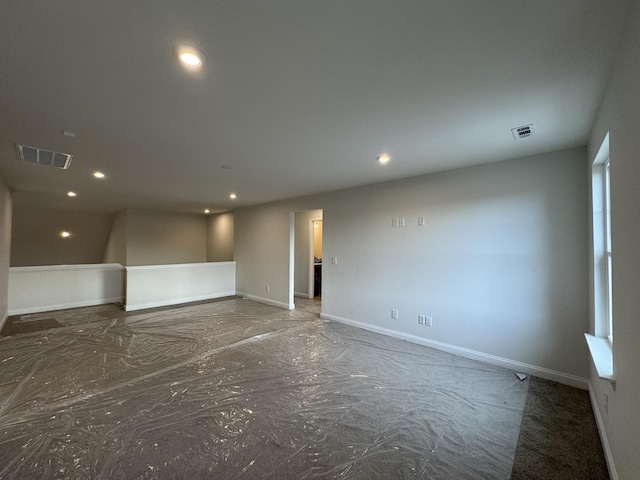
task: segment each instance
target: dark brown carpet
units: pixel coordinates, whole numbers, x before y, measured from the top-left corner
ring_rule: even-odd
[[[551,480],[608,480],[609,476],[588,393],[579,389],[535,377],[531,377],[522,420],[511,479],[516,480],[540,479]]]
[[[21,318],[19,316],[15,317],[10,317],[5,324],[0,334],[2,336],[10,336],[27,333],[31,333],[50,329],[62,327],[63,325],[53,318],[41,319],[30,321],[17,321]]]

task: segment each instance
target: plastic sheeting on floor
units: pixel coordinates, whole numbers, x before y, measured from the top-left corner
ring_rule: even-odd
[[[133,314],[108,306],[47,313],[65,327],[0,339],[0,478],[141,479],[217,478],[222,479],[395,479],[400,478],[509,479],[528,383],[518,381],[513,372],[336,323],[327,323],[305,310],[289,312],[239,299]]]

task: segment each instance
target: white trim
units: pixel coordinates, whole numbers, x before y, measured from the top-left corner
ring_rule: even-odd
[[[175,264],[146,265],[136,266],[130,266],[124,267],[126,271],[154,270],[162,269],[185,268],[208,267],[212,265],[235,265],[236,261],[227,261],[223,262],[209,262],[197,263]]]
[[[235,291],[224,292],[208,295],[189,297],[151,302],[139,304],[125,304],[125,311],[133,311],[152,308],[185,304],[188,303],[200,301],[215,299],[224,297],[235,296]]]
[[[291,310],[295,309],[295,304],[287,304],[287,303],[261,297],[237,291],[235,295],[241,296],[250,300],[284,309]]]
[[[115,303],[124,303],[124,298],[122,295],[118,297],[108,298],[104,299],[83,301],[52,305],[39,306],[15,309],[9,311],[9,315],[20,315],[45,312],[75,308],[93,306]]]
[[[596,399],[592,383],[590,380],[588,383],[589,388],[588,388],[591,405],[593,410],[599,435],[604,453],[609,475],[611,480],[618,480],[619,478],[616,469],[613,456],[602,417]]]
[[[35,266],[10,267],[9,271],[15,273],[26,272],[49,271],[72,270],[82,270],[86,269],[99,270],[125,270],[125,267],[117,263],[111,263],[109,264],[88,264],[66,265],[57,265]]]
[[[294,297],[296,297],[308,299],[315,298],[312,296],[310,296],[308,292],[294,292]]]
[[[456,355],[509,369],[533,375],[585,390],[588,390],[588,379],[581,377],[501,357],[449,344],[420,337],[413,335],[344,318],[329,314],[321,313],[320,318],[335,321],[385,335],[397,338],[420,345],[425,346]]]
[[[610,149],[609,146],[609,132],[607,132],[592,163],[592,165],[604,164],[609,156]]]
[[[590,334],[584,333],[589,348],[590,354],[597,371],[599,378],[613,382],[615,382],[615,378],[613,372],[613,355],[611,343],[605,338],[596,337]]]

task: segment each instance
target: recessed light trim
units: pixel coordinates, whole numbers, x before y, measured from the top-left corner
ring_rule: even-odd
[[[237,197],[238,196],[234,193],[231,193],[229,196],[230,199],[236,199]]]
[[[75,197],[78,195],[74,192],[72,191],[68,191],[70,192],[67,192],[67,196],[70,197]]]
[[[189,68],[198,68],[206,63],[206,55],[199,49],[190,45],[180,45],[176,47],[176,54],[181,63],[185,66]]]
[[[204,212],[205,214],[209,214],[210,212],[210,210],[209,209],[205,209]]]
[[[71,233],[67,231],[62,231],[60,234],[61,237],[64,238],[69,238],[71,235]]]
[[[93,175],[95,178],[102,179],[106,177],[106,176],[103,172],[97,171],[93,173]]]
[[[376,158],[379,163],[383,165],[385,165],[389,163],[391,158],[390,157],[388,154],[382,154],[377,157]]]

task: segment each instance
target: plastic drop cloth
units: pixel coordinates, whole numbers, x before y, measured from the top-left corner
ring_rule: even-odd
[[[336,323],[327,323],[305,310],[289,312],[235,298],[219,302],[133,314],[108,306],[51,313],[64,327],[36,333],[0,338],[0,478],[139,479],[259,479],[391,479],[414,478],[470,479],[509,479],[528,382],[519,382],[512,372]]]

